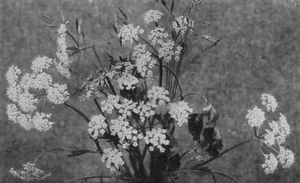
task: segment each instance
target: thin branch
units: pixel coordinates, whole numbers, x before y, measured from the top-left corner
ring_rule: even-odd
[[[40,158],[44,155],[49,152],[56,151],[69,151],[71,150],[67,150],[63,148],[57,147],[59,148],[53,148],[42,152],[34,159],[33,163],[36,163],[39,159]]]
[[[85,119],[86,122],[89,123],[90,119],[81,111],[77,108],[66,102],[63,104],[70,108],[76,112]]]
[[[66,102],[63,104],[70,108],[76,112],[85,119],[86,122],[89,123],[90,119],[81,111],[75,107],[70,104]],[[102,156],[103,152],[103,151],[98,141],[99,140],[93,139],[94,142],[96,146],[98,151],[99,151]]]
[[[71,32],[67,30],[66,32],[71,38],[75,43],[77,46],[78,47],[80,47],[80,45],[75,38]]]
[[[211,158],[207,160],[202,163],[201,162],[201,166],[202,166],[218,158],[231,151],[238,147],[242,146],[243,145],[251,142],[257,140],[256,138],[252,138],[254,139],[250,139],[237,144],[229,148],[228,148],[216,156]]]
[[[202,100],[207,104],[208,102],[207,98],[202,94],[199,92],[193,92],[186,94],[182,97],[184,98],[188,96],[194,95],[198,95],[201,96]]]
[[[98,62],[100,65],[101,66],[102,66],[102,62],[96,50],[95,45],[93,47],[93,51],[96,57]]]

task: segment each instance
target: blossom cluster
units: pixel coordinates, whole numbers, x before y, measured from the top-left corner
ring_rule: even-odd
[[[123,44],[126,44],[128,42],[131,44],[133,44],[133,42],[138,40],[139,38],[139,34],[143,34],[144,32],[144,30],[138,26],[134,27],[134,25],[133,24],[129,24],[127,25],[123,25],[120,29],[118,35],[118,36],[121,40]]]
[[[135,65],[137,69],[137,70],[141,76],[147,78],[151,78],[153,74],[152,72],[152,68],[153,68],[156,62],[156,60],[151,57],[151,53],[150,52],[146,50],[146,45],[144,44],[139,44],[134,47],[134,51],[132,55],[135,61]]]
[[[124,162],[122,158],[122,152],[120,152],[116,149],[108,148],[106,149],[104,149],[104,153],[101,160],[102,162],[106,162],[106,167],[110,169],[111,171],[115,171],[119,169],[120,167],[120,166],[124,165]]]
[[[104,134],[107,127],[107,125],[105,121],[106,120],[104,116],[100,114],[99,115],[95,115],[91,117],[91,120],[88,125],[89,127],[88,131],[91,136],[95,139],[97,139],[99,136]]]
[[[177,103],[172,103],[170,104],[170,108],[169,112],[172,118],[176,121],[179,126],[182,126],[183,124],[188,122],[188,118],[189,114],[193,112],[192,108],[189,107],[187,102],[183,101],[181,101]]]
[[[166,130],[164,129],[159,128],[157,129],[152,129],[151,131],[147,131],[146,134],[145,138],[144,136],[145,143],[149,145],[149,150],[152,151],[153,151],[155,147],[159,149],[160,152],[164,152],[165,150],[164,146],[169,145],[170,141],[167,138],[166,134]]]
[[[163,16],[163,13],[157,10],[150,10],[145,14],[144,19],[145,23],[148,24],[154,22],[158,22],[159,19],[160,21],[162,14]]]
[[[284,147],[283,145],[286,141],[287,138],[291,132],[290,127],[285,116],[281,113],[279,113],[279,120],[267,120],[265,111],[261,108],[255,106],[253,109],[249,110],[246,116],[248,123],[251,127],[256,127],[257,133],[259,130],[266,121],[267,127],[262,134],[257,134],[258,137],[264,145],[272,151],[268,154],[264,154],[265,161],[262,165],[266,174],[273,173],[277,168],[279,164],[284,168],[289,168],[295,161],[294,153],[290,150]],[[267,112],[273,112],[273,113],[277,110],[278,106],[276,99],[273,95],[265,93],[261,95],[261,103]],[[279,147],[279,150],[276,149]]]
[[[9,86],[7,88],[7,95],[11,102],[7,105],[7,109],[8,119],[18,124],[26,130],[35,129],[39,131],[47,131],[53,126],[53,122],[49,121],[51,114],[40,112],[34,112],[37,108],[38,103],[48,98],[48,101],[54,104],[61,104],[68,100],[69,94],[67,90],[67,86],[64,84],[54,83],[51,75],[45,72],[48,69],[53,65],[53,60],[45,56],[37,56],[33,61],[31,67],[32,73],[25,73],[21,78],[20,75],[22,74],[20,69],[16,66],[10,66],[6,74],[6,78],[8,82]]]
[[[24,181],[29,182],[41,180],[46,178],[47,177],[51,175],[50,173],[46,173],[42,170],[36,167],[35,163],[31,163],[29,162],[25,164],[23,164],[23,168],[19,170],[14,170],[12,167],[9,171],[11,175]]]
[[[66,40],[67,33],[66,35],[67,29],[67,28],[65,24],[61,24],[58,30],[57,47],[57,51],[56,53],[57,57],[59,60],[54,62],[55,65],[58,72],[63,76],[67,78],[71,78],[71,74],[69,70],[70,66],[71,65],[73,61],[71,57],[70,57],[67,49],[68,47],[67,38]]]

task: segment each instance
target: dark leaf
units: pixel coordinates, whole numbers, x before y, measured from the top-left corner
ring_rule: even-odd
[[[203,129],[202,138],[200,144],[202,148],[206,150],[207,153],[211,156],[217,156],[220,152],[222,150],[223,146],[222,140],[218,129],[215,127],[211,127]]]
[[[216,42],[219,40],[209,35],[202,35],[201,37],[206,40],[212,42]]]
[[[119,10],[126,20],[128,20],[127,16],[119,6],[118,8]]]
[[[166,1],[165,0],[161,0],[161,4],[167,8],[168,8],[167,5]]]
[[[200,139],[200,135],[203,127],[203,123],[202,114],[199,114],[195,113],[190,115],[189,114],[188,123],[188,129],[190,133],[193,137],[194,142],[195,141],[199,141]]]
[[[78,47],[73,46],[69,46],[68,48],[67,46],[67,50],[74,51],[79,51]]]
[[[118,33],[118,31],[115,25],[113,25],[113,28],[116,33]]]
[[[75,25],[77,33],[81,33],[79,31],[79,21],[77,17],[76,16]]]
[[[175,0],[172,0],[170,11],[173,12],[174,8],[175,1],[174,3]]]
[[[180,160],[180,156],[177,152],[176,154],[172,156],[168,159],[168,164],[167,162],[168,166],[168,169],[171,171],[175,171],[179,169],[181,164]]]
[[[90,150],[75,150],[70,152],[72,153],[67,155],[69,157],[74,157],[78,156],[91,152]]]

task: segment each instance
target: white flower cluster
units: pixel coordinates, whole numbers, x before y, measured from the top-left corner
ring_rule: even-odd
[[[93,115],[91,118],[90,122],[88,124],[89,128],[88,129],[88,133],[95,139],[96,139],[101,135],[99,134],[103,135],[105,132],[106,127],[107,129],[107,125],[105,121],[106,119],[103,115],[99,114],[100,115]]]
[[[159,19],[160,21],[162,14],[163,16],[163,13],[157,10],[150,10],[145,14],[144,19],[145,23],[148,24],[154,22],[158,22]]]
[[[291,132],[290,127],[285,116],[284,115],[280,113],[280,116],[278,121],[273,121],[269,123],[269,126],[271,130],[267,129],[266,128],[266,133],[264,137],[264,143],[269,146],[275,145],[276,141],[278,145],[285,143],[286,139],[289,135]]]
[[[265,129],[263,133],[258,135],[260,138],[263,134],[263,139],[260,139],[262,143],[268,147],[273,152],[268,154],[264,154],[265,162],[261,165],[266,174],[273,173],[277,168],[278,164],[281,164],[283,168],[289,168],[295,161],[294,153],[290,150],[286,149],[283,145],[286,141],[287,137],[290,135],[291,131],[290,127],[285,116],[281,113],[279,113],[279,118],[277,121],[271,120],[273,121],[268,121],[268,127],[270,128]],[[248,110],[246,117],[248,124],[252,127],[261,127],[266,120],[265,113],[262,109],[255,106],[252,110]],[[265,93],[261,95],[261,99],[262,105],[266,107],[266,111],[271,112],[275,112],[278,107],[277,101],[273,95]],[[279,146],[279,152],[276,150]]]
[[[138,26],[134,27],[133,24],[127,24],[129,25],[124,25],[121,27],[119,32],[117,36],[121,39],[122,43],[125,44],[126,42],[130,42],[128,43],[133,44],[134,39],[135,40],[137,41],[139,37],[138,36],[139,34],[143,34],[144,32],[144,30]]]
[[[166,139],[166,130],[164,129],[159,128],[157,129],[152,129],[151,131],[147,131],[145,137],[144,136],[145,143],[149,145],[149,150],[152,151],[153,151],[155,147],[159,149],[161,153],[162,152],[166,152],[165,151],[164,145],[165,146],[169,145],[170,141]]]
[[[264,154],[265,160],[264,164],[262,164],[262,169],[263,167],[266,174],[270,174],[274,172],[277,168],[279,163],[280,165],[281,163],[282,168],[290,168],[293,163],[294,165],[295,161],[295,155],[292,151],[281,146],[280,145],[279,150],[277,157],[272,153],[265,155]]]
[[[181,35],[183,35],[187,32],[185,31],[192,29],[194,25],[194,21],[189,19],[189,18],[182,16],[176,18],[172,25],[174,30],[175,30],[176,33],[179,33],[179,31]]]
[[[290,168],[291,166],[295,161],[294,153],[292,151],[281,146],[279,152],[278,156],[277,157],[279,161],[283,168]]]
[[[34,163],[33,163],[27,162],[29,163],[23,164],[23,169],[17,170],[12,169],[14,168],[9,169],[11,170],[9,171],[11,175],[24,181],[29,182],[36,181],[44,179],[52,174],[48,173],[50,174],[47,174],[42,170],[36,167]]]
[[[184,125],[183,124],[188,122],[188,118],[189,114],[193,112],[193,109],[189,107],[187,102],[181,101],[177,103],[171,103],[169,107],[169,113],[174,120],[178,122],[176,123],[180,126]]]
[[[151,40],[151,43],[154,47],[157,44],[162,44],[166,38],[167,39],[169,36],[169,34],[165,32],[164,33],[165,29],[162,27],[156,27],[155,29],[151,30],[149,35],[148,36],[148,40]]]
[[[143,138],[142,134],[139,134],[137,130],[132,126],[130,126],[129,122],[125,119],[123,117],[119,117],[119,118],[112,120],[111,119],[111,124],[110,128],[111,132],[111,135],[116,135],[119,137],[119,141],[124,149],[128,148],[131,145],[135,147],[139,146],[138,145],[138,139],[142,139]]]
[[[57,46],[57,50],[56,54],[59,60],[58,62],[54,62],[58,72],[63,76],[67,78],[71,78],[71,74],[69,70],[70,66],[73,61],[71,57],[69,55],[67,49],[68,45],[66,37],[67,28],[65,24],[61,24],[58,30]]]
[[[113,110],[115,110],[124,118],[131,116],[133,110],[136,108],[137,104],[131,100],[124,98],[121,99],[119,96],[115,95],[108,95],[106,100],[104,100],[101,102],[102,108],[103,111],[109,113],[107,114],[112,114]]]
[[[116,106],[117,109],[119,105],[120,97],[117,95],[108,95],[106,100],[104,100],[101,102],[102,108],[103,111],[109,113],[107,114],[112,114],[112,113]]]
[[[120,166],[124,165],[124,162],[122,158],[122,152],[120,152],[116,149],[109,148],[105,149],[104,148],[104,153],[101,160],[103,162],[107,161],[106,162],[106,167],[112,171],[115,171],[120,168]]]
[[[252,127],[260,127],[266,119],[265,116],[265,112],[261,109],[256,106],[252,109],[248,110],[248,112],[246,116],[247,121],[248,119],[248,124]]]
[[[150,52],[146,50],[146,45],[139,44],[134,47],[134,51],[132,55],[134,57],[135,61],[135,65],[137,69],[137,70],[142,77],[151,78],[153,74],[151,69],[153,68],[156,62],[156,60],[155,60],[151,57],[151,53]]]
[[[151,30],[150,34],[148,36],[148,40],[151,40],[151,44],[154,46],[157,45],[159,46],[158,51],[158,53],[160,58],[164,58],[166,62],[169,62],[174,56],[175,61],[177,61],[181,58],[179,57],[182,50],[182,47],[178,45],[176,46],[173,40],[169,39],[169,34],[165,32],[164,33],[165,29],[161,27],[156,27],[155,29]],[[175,52],[174,50],[175,48]]]
[[[51,114],[42,113],[34,112],[37,108],[37,106],[41,97],[46,96],[49,101],[54,104],[61,104],[68,100],[69,94],[67,90],[67,86],[56,83],[53,83],[52,76],[45,72],[46,69],[50,68],[53,63],[53,60],[45,56],[37,56],[33,61],[31,67],[32,73],[28,73],[24,74],[22,78],[19,78],[21,71],[17,66],[10,66],[6,74],[6,78],[8,82],[9,86],[7,88],[7,97],[14,103],[9,103],[7,106],[8,119],[18,124],[26,130],[29,130],[34,128],[39,131],[47,131],[53,126],[53,122],[49,121]]]
[[[276,100],[274,96],[273,95],[264,93],[264,94],[261,95],[262,105],[264,105],[269,113],[269,111],[275,112],[278,107],[277,101]]]
[[[134,113],[138,114],[141,121],[142,122],[143,122],[148,118],[154,115],[155,113],[156,104],[155,104],[152,102],[145,102],[143,101],[139,103],[133,111]]]
[[[157,102],[160,106],[161,105],[167,102],[170,102],[170,98],[168,97],[169,93],[169,92],[162,87],[157,86],[153,86],[150,90],[147,91],[147,97],[156,104]]]
[[[278,165],[278,161],[276,157],[273,153],[269,153],[271,154],[266,154],[264,155],[265,159],[265,161],[263,165],[262,163],[262,168],[264,168],[265,173],[268,174],[273,173],[276,169]]]

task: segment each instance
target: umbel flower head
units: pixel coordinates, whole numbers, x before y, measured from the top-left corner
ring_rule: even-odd
[[[261,109],[256,106],[252,109],[247,111],[249,112],[247,113],[246,117],[247,121],[248,119],[248,124],[252,127],[260,127],[263,123],[265,120],[265,112]]]
[[[131,44],[133,44],[133,41],[136,40],[136,42],[139,38],[139,34],[143,34],[144,32],[144,30],[139,27],[141,26],[138,26],[134,27],[133,24],[129,24],[127,25],[123,25],[120,29],[119,34],[118,32],[118,36],[121,40],[123,44],[126,44],[128,42]]]
[[[51,175],[50,173],[46,173],[42,170],[36,167],[35,163],[31,163],[29,162],[25,164],[23,164],[23,168],[18,170],[14,170],[13,168],[9,169],[11,170],[9,171],[11,175],[24,181],[29,182],[35,181],[42,180]]]
[[[16,66],[10,66],[6,74],[6,78],[8,83],[7,92],[8,99],[12,100],[7,106],[7,111],[8,119],[13,122],[18,124],[26,130],[35,129],[39,131],[47,131],[52,128],[53,122],[50,121],[51,115],[46,113],[40,112],[36,112],[37,106],[39,102],[48,99],[48,101],[54,104],[61,104],[68,100],[69,94],[67,90],[67,86],[63,84],[54,83],[51,75],[45,72],[48,69],[52,66],[54,61],[46,56],[37,56],[33,61],[31,67],[32,73],[26,73],[20,78],[21,70]]]
[[[271,151],[269,154],[264,154],[265,162],[261,165],[266,174],[270,174],[274,172],[277,168],[278,164],[282,164],[282,168],[289,168],[295,161],[294,153],[290,150],[286,149],[283,145],[286,141],[287,137],[290,135],[291,131],[290,127],[285,116],[281,113],[279,113],[279,120],[267,120],[265,110],[264,112],[262,108],[255,106],[253,109],[249,110],[246,116],[248,123],[251,127],[260,127],[261,134],[257,134],[258,140]],[[278,106],[277,102],[274,96],[270,94],[261,94],[261,103],[265,108],[266,111],[273,113],[277,110]],[[265,121],[268,125],[262,126]],[[258,133],[257,129],[254,130]],[[262,127],[266,127],[263,130]]]
[[[122,152],[120,152],[116,149],[108,148],[106,149],[104,149],[104,153],[101,160],[102,162],[106,162],[106,167],[112,171],[115,171],[120,168],[120,166],[124,165],[124,162],[122,158]]]
[[[157,10],[150,10],[145,14],[144,19],[145,23],[148,24],[154,22],[158,22],[159,19],[160,21],[162,14],[163,16],[163,13]]]

